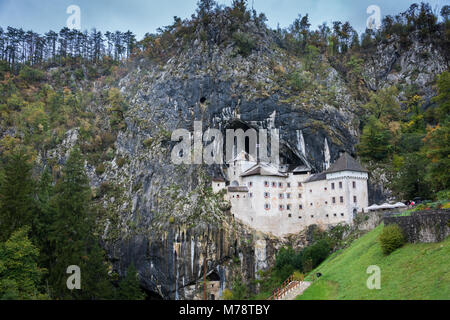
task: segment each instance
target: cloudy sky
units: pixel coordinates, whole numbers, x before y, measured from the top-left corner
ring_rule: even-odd
[[[69,15],[65,12],[70,5],[78,5],[81,10],[81,28],[89,30],[95,27],[100,30],[105,31],[110,30],[133,31],[139,39],[147,32],[155,32],[157,28],[171,24],[174,15],[185,19],[195,12],[197,0],[0,0],[0,26],[4,28],[8,26],[19,27],[41,33],[51,30],[58,31],[65,26]],[[299,13],[304,14],[309,13],[311,22],[314,29],[323,22],[340,21],[349,21],[360,32],[364,31],[368,15],[365,10],[371,5],[376,5],[380,7],[382,16],[396,14],[407,9],[412,3],[421,1],[398,0],[248,0],[250,7],[254,2],[254,8],[259,12],[264,12],[268,18],[268,25],[275,28],[278,24],[282,27],[289,26]],[[450,0],[428,0],[434,10],[439,10],[444,4],[449,4]],[[230,4],[232,0],[217,0],[221,4]]]

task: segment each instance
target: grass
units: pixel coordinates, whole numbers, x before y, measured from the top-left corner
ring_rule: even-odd
[[[374,230],[354,241],[350,247],[332,255],[310,274],[322,273],[322,277],[317,280],[306,290],[302,296],[296,298],[300,300],[424,300],[435,299],[450,300],[450,237],[441,243],[423,244],[408,244],[384,257],[377,239],[382,230],[383,224]],[[378,265],[381,270],[381,290],[369,290],[366,285],[367,280],[370,275],[365,272],[370,265]],[[312,281],[312,275],[305,280]]]

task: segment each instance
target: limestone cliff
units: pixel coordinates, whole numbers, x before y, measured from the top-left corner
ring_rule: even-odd
[[[116,186],[114,191],[103,194],[100,200],[110,212],[103,222],[104,242],[114,267],[121,275],[131,262],[138,268],[143,287],[156,297],[176,299],[192,299],[202,291],[198,284],[202,281],[205,254],[207,254],[207,273],[211,279],[219,279],[220,290],[230,285],[233,276],[240,272],[247,283],[256,277],[256,273],[273,265],[276,250],[288,240],[258,233],[241,225],[223,208],[221,218],[216,221],[204,221],[200,218],[195,225],[185,225],[175,212],[166,220],[156,221],[167,203],[191,196],[190,192],[198,186],[201,173],[206,172],[209,177],[223,175],[221,166],[179,166],[172,164],[170,156],[172,148],[171,133],[178,128],[193,130],[194,121],[203,121],[203,129],[216,128],[224,131],[229,128],[280,128],[281,157],[288,163],[297,164],[307,162],[317,171],[323,170],[325,163],[336,160],[341,149],[354,154],[360,131],[359,113],[365,98],[349,87],[347,75],[324,55],[319,55],[320,70],[315,73],[304,70],[305,60],[290,54],[278,45],[276,34],[264,28],[250,25],[247,29],[256,34],[257,46],[248,56],[237,54],[234,45],[220,45],[214,42],[196,40],[178,48],[167,60],[159,62],[140,56],[124,64],[120,70],[120,78],[114,83],[98,82],[96,90],[107,90],[112,87],[118,87],[129,107],[124,116],[126,127],[118,133],[111,160],[104,163],[105,171],[100,173],[91,165],[86,165],[93,188],[100,188],[106,183]],[[363,90],[369,91],[395,84],[416,86],[429,99],[435,94],[432,87],[435,76],[448,68],[447,58],[439,49],[413,38],[413,45],[405,51],[394,37],[388,43],[380,43],[374,52],[367,53],[362,64]],[[297,88],[286,78],[297,72],[307,79],[308,86]],[[72,145],[77,138],[76,130],[68,133],[65,144]],[[179,194],[176,199],[168,197],[169,186],[176,186]],[[304,233],[293,243],[298,246],[304,245],[308,240]],[[108,105],[98,106],[97,112],[107,117],[105,110]],[[375,194],[379,198],[385,196],[382,190]],[[159,230],[154,229],[155,222],[159,224]]]

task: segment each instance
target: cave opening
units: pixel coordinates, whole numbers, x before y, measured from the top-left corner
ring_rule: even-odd
[[[145,294],[145,301],[160,301],[165,299],[158,293],[154,291],[150,290],[149,290],[143,287],[141,287],[142,290]]]
[[[211,272],[208,276],[207,274],[207,280],[210,281],[220,281],[220,277],[218,273],[215,271]]]

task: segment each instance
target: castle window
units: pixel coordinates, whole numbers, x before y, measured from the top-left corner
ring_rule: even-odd
[[[327,191],[327,187],[326,188],[325,186],[324,191]]]
[[[281,188],[283,187],[283,183],[279,182],[281,183],[278,183],[278,187]]]
[[[354,180],[352,183],[354,190],[356,187],[356,183]]]
[[[311,218],[314,218],[314,215],[311,215]]]
[[[329,214],[326,214],[327,219],[329,216]]]
[[[310,189],[310,193],[312,193],[312,189]]]
[[[298,198],[302,198],[302,194],[298,194]]]
[[[313,206],[313,203],[310,203],[311,206]]]
[[[270,210],[270,204],[266,203],[264,206],[265,210]]]
[[[336,215],[338,214],[333,214],[334,217],[338,216]]]
[[[276,182],[272,182],[272,187],[275,188],[276,186]]]
[[[284,194],[280,193],[279,195],[279,199],[284,199]]]
[[[253,198],[253,193],[249,193],[249,198]]]
[[[287,187],[290,188],[291,187],[291,183],[287,183]]]
[[[266,192],[264,194],[265,199],[266,198],[270,198],[270,193]]]
[[[253,182],[249,182],[249,187],[252,187],[253,186]]]
[[[279,210],[282,211],[284,210],[284,205],[279,205]]]
[[[265,187],[269,187],[269,182],[268,181],[264,181],[264,185]]]
[[[344,217],[344,213],[341,213],[341,216]]]
[[[297,218],[302,219],[302,217],[300,216]]]
[[[291,218],[292,216],[292,214],[289,214],[288,217]]]
[[[298,187],[301,187],[302,185],[302,183],[300,182],[298,182]]]
[[[334,190],[335,188],[335,183],[331,183],[331,189]]]
[[[332,203],[335,204],[336,202],[336,197],[333,197],[332,199]]]
[[[325,202],[326,206],[328,203],[326,200]]]
[[[240,195],[237,195],[236,198],[239,199],[240,197]]]
[[[340,198],[340,203],[344,203],[344,199],[342,195]]]
[[[287,206],[287,210],[290,211],[291,209],[291,204],[288,204]]]
[[[339,188],[342,189],[342,182],[339,182]]]
[[[217,184],[217,187],[221,186],[219,185],[221,184]]]
[[[355,195],[353,198],[353,202],[356,203],[357,203],[357,198]]]
[[[291,197],[291,193],[287,193],[286,195],[287,199],[290,199]]]
[[[299,205],[299,209],[302,210],[303,208],[303,206],[301,205]]]

